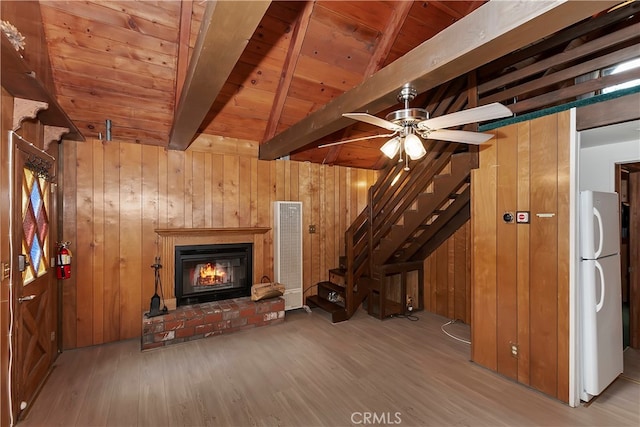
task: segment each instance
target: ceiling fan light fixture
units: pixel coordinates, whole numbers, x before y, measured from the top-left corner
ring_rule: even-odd
[[[400,140],[397,136],[387,141],[380,149],[388,158],[393,158],[398,152],[400,148]]]
[[[343,113],[343,117],[349,118],[392,131],[394,134],[367,136],[320,146],[320,147],[379,137],[384,138],[394,137],[385,143],[380,149],[388,158],[394,158],[399,152],[398,161],[405,163],[405,170],[408,170],[409,159],[414,160],[420,159],[427,154],[422,140],[433,139],[438,141],[479,145],[493,138],[494,134],[452,129],[446,129],[473,123],[508,117],[513,115],[510,109],[497,102],[450,113],[431,119],[427,110],[422,108],[409,108],[409,102],[417,96],[417,90],[408,82],[401,90],[397,100],[404,103],[404,108],[388,113],[385,119],[363,112]]]
[[[404,145],[404,149],[406,154],[413,160],[417,160],[423,157],[427,153],[419,137],[414,134],[408,134],[405,138]]]

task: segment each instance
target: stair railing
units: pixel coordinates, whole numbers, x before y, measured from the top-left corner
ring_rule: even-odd
[[[434,178],[448,163],[456,148],[455,144],[433,141],[429,146],[425,157],[412,163],[411,172],[404,171],[404,162],[393,164],[381,172],[378,180],[368,191],[368,204],[345,232],[346,278],[346,296],[345,307],[348,317],[352,316],[368,294],[370,288],[377,286],[382,278],[380,269],[373,263],[373,251],[403,213],[414,203],[417,196],[428,188]]]
[[[408,173],[406,185],[402,188],[394,191],[393,188],[380,188],[378,194],[374,193],[372,219],[371,249],[374,250],[400,218],[414,203],[418,195],[426,191],[433,181],[434,177],[440,173],[449,162],[456,148],[456,144],[449,144],[438,141],[433,146],[426,156],[418,161],[412,172]]]

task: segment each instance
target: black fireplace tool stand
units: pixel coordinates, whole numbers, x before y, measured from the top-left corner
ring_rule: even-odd
[[[155,257],[155,263],[151,266],[155,271],[155,287],[154,294],[151,299],[150,306],[150,312],[145,313],[145,317],[149,318],[158,316],[166,314],[168,310],[164,300],[164,297],[159,271],[162,267],[159,257]],[[160,307],[161,298],[158,294],[158,288],[162,297],[162,303],[163,307],[161,310]]]

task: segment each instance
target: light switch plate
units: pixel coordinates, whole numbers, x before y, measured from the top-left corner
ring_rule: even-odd
[[[10,268],[9,264],[3,262],[1,263],[0,264],[0,281],[7,279],[10,275]]]
[[[529,223],[530,221],[529,217],[530,215],[529,211],[517,211],[516,214],[516,222],[519,223]]]

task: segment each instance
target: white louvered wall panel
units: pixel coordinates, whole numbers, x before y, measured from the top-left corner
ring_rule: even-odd
[[[303,276],[302,235],[302,202],[276,201],[274,205],[274,269],[275,281],[285,285],[285,310],[297,309],[303,306]]]

